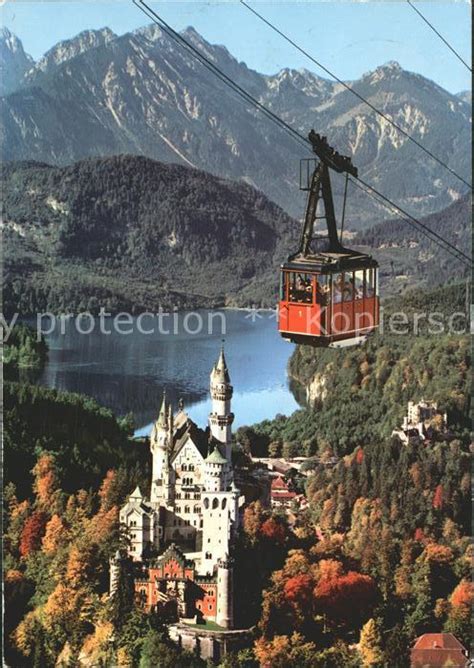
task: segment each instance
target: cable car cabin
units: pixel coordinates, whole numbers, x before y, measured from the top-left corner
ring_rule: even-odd
[[[316,346],[346,346],[363,342],[379,325],[378,263],[370,256],[344,247],[342,242],[348,175],[357,176],[357,168],[353,166],[350,157],[343,156],[328,145],[326,138],[312,131],[307,135],[319,160],[305,159],[300,163],[306,165],[306,184],[302,186],[304,172],[300,169],[300,189],[308,191],[307,205],[299,249],[281,267],[279,314],[278,324],[281,335],[292,342]],[[347,175],[342,214],[341,231],[338,235],[330,178],[330,169]],[[327,229],[327,236],[315,235],[314,230],[316,221],[325,221]],[[313,163],[315,167],[310,176],[309,165]]]
[[[331,254],[322,253],[314,259],[295,259],[282,265],[281,273],[279,313],[279,330],[282,336],[295,343],[317,346],[327,346],[336,347],[355,344],[363,342],[379,325],[379,312],[377,262],[368,256],[348,251],[348,255],[335,257]]]

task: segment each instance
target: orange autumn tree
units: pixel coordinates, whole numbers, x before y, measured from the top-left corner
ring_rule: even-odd
[[[286,528],[282,522],[276,520],[275,518],[271,517],[264,522],[261,527],[261,533],[263,537],[270,541],[279,545],[283,545],[286,539],[287,535]]]
[[[256,641],[254,647],[254,651],[261,668],[284,668],[316,665],[316,645],[312,642],[306,642],[301,634],[294,632],[291,636],[281,635],[277,635],[271,640],[261,638]]]
[[[462,579],[453,591],[449,599],[450,608],[444,630],[452,633],[468,648],[471,641],[472,630],[471,625],[471,617],[474,598],[474,585],[466,579]]]
[[[61,518],[58,514],[54,514],[46,525],[45,533],[42,539],[42,545],[43,551],[47,554],[53,555],[57,550],[60,545],[66,543],[67,539],[67,535],[66,528]]]
[[[255,543],[259,537],[262,525],[265,520],[266,516],[263,506],[260,501],[256,501],[249,504],[244,510],[243,523],[243,530],[248,537],[251,543]]]
[[[49,513],[56,510],[60,499],[60,494],[54,456],[50,453],[42,453],[39,457],[32,471],[34,478],[33,489],[36,495],[36,504],[38,508]]]
[[[326,616],[326,620],[336,625],[350,626],[357,628],[368,619],[377,601],[378,595],[377,587],[372,577],[351,570],[347,574],[334,577],[321,578],[313,591],[316,598],[316,609],[322,614]]]
[[[474,599],[474,584],[466,580],[461,580],[454,590],[450,598],[451,607],[462,614],[469,615]]]
[[[47,517],[45,513],[40,511],[35,512],[29,517],[25,521],[21,535],[19,549],[20,555],[24,558],[28,557],[33,552],[37,550],[41,547],[42,538],[44,534],[47,521]]]
[[[312,602],[312,598],[314,586],[314,579],[308,574],[299,574],[287,580],[284,586],[284,593],[286,597],[290,602],[298,604],[302,606],[310,606]]]
[[[444,501],[444,492],[443,487],[440,483],[436,488],[434,494],[432,502],[432,507],[437,510],[441,510],[443,509]]]

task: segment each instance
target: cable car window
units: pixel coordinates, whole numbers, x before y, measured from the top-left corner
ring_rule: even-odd
[[[334,285],[333,296],[333,303],[339,303],[343,301],[351,301],[353,298],[353,277],[352,273],[346,272],[340,274],[336,274],[333,284]]]
[[[313,303],[313,291],[312,278],[311,274],[307,274],[298,272],[293,272],[290,274],[289,291],[289,301],[300,303]]]
[[[286,301],[286,288],[288,280],[288,273],[286,272],[282,272],[280,276],[280,300],[282,301]]]
[[[369,298],[374,296],[375,292],[375,273],[373,269],[366,270],[365,296]]]
[[[319,275],[317,279],[316,289],[317,303],[325,305],[327,304],[331,289],[331,277],[327,275]]]
[[[339,303],[342,301],[343,285],[343,274],[335,274],[333,281],[333,303]]]
[[[364,270],[356,270],[354,274],[354,299],[358,300],[363,298],[364,294]]]
[[[352,301],[354,298],[354,277],[352,272],[344,272],[344,277],[343,300],[345,302]]]

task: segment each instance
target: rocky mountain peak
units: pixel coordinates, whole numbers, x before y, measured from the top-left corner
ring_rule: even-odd
[[[0,93],[3,95],[13,91],[17,88],[27,70],[30,69],[34,61],[31,56],[25,53],[21,40],[7,28],[3,27],[0,32]]]
[[[96,30],[85,30],[74,37],[60,42],[46,52],[42,58],[37,63],[31,74],[34,78],[36,72],[50,70],[75,57],[89,50],[106,44],[117,37],[114,32],[107,27]]]
[[[0,44],[8,48],[11,52],[15,52],[23,49],[23,47],[20,39],[7,28],[3,26],[0,32]]]

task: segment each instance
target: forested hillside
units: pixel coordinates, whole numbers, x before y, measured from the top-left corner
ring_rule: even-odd
[[[462,284],[430,291],[413,291],[402,298],[387,300],[384,307],[384,330],[372,337],[362,346],[339,350],[298,346],[290,360],[288,373],[301,388],[309,403],[309,407],[298,411],[288,418],[280,417],[253,427],[253,438],[261,452],[272,443],[283,447],[284,443],[294,452],[303,446],[312,454],[325,452],[328,448],[338,456],[349,454],[359,445],[388,437],[393,429],[400,424],[409,400],[432,399],[438,401],[442,409],[448,412],[450,422],[460,433],[467,433],[469,428],[470,395],[469,390],[470,349],[465,309],[465,288]],[[407,334],[390,332],[390,315],[401,312],[407,313]],[[438,319],[446,331],[441,333],[441,325],[434,328],[431,334],[427,316],[430,312],[438,314]],[[458,332],[464,330],[466,334],[454,334],[447,331],[452,313],[458,313],[453,325]],[[417,335],[414,330],[416,314],[425,313],[419,320]]]
[[[123,310],[134,313],[162,308],[188,308],[224,306],[274,306],[277,298],[279,265],[297,245],[301,226],[258,191],[246,185],[233,183],[190,168],[164,164],[137,156],[120,156],[112,158],[83,161],[69,167],[57,168],[35,163],[12,163],[3,165],[4,235],[4,311],[8,314],[18,311],[23,315],[45,311],[60,312],[97,311],[102,306],[113,313]],[[380,260],[381,294],[400,294],[413,284],[430,287],[464,275],[464,267],[417,233],[404,221],[389,221],[348,243],[361,245]],[[424,221],[461,248],[467,248],[470,219],[469,202],[466,198]]]
[[[261,664],[285,668],[291,665],[349,667],[385,666],[404,668],[409,665],[409,651],[416,637],[427,632],[452,632],[468,648],[470,643],[470,611],[474,596],[469,573],[472,550],[470,539],[470,444],[469,397],[470,352],[468,335],[429,334],[425,325],[417,337],[379,334],[363,347],[338,351],[297,347],[289,369],[309,391],[313,405],[286,418],[282,417],[238,431],[244,445],[261,455],[268,451],[274,456],[315,455],[304,465],[309,474],[306,486],[309,509],[297,512],[293,532],[303,543],[288,552],[281,568],[274,571],[264,591],[259,626],[262,634],[255,644],[255,653]],[[400,426],[408,400],[435,399],[441,411],[448,411],[448,431],[434,422],[430,440],[404,443],[390,432]],[[454,287],[429,293],[412,293],[405,301],[393,300],[389,306],[393,313],[404,305],[408,314],[436,308],[448,315],[460,308],[465,298],[461,289]],[[247,520],[255,536],[263,532],[263,520],[256,526],[256,508]]]
[[[99,306],[115,311],[123,309],[132,312],[174,307],[184,308],[253,303],[273,306],[277,280],[275,269],[295,243],[299,225],[258,191],[244,184],[236,184],[200,171],[175,165],[165,165],[143,157],[119,156],[105,159],[87,160],[65,168],[56,168],[34,163],[5,164],[3,168],[5,243],[4,307],[6,312],[65,311],[98,310]]]
[[[441,247],[424,234],[419,226],[411,225],[406,221],[399,218],[387,220],[357,234],[353,240],[354,244],[362,246],[380,262],[383,288],[386,295],[394,295],[402,292],[409,286],[416,285],[427,289],[449,281],[453,276],[469,278],[469,267],[460,263],[452,254]],[[471,229],[472,207],[470,195],[465,195],[445,209],[425,217],[421,221],[425,226],[445,239],[469,256],[471,255]]]

